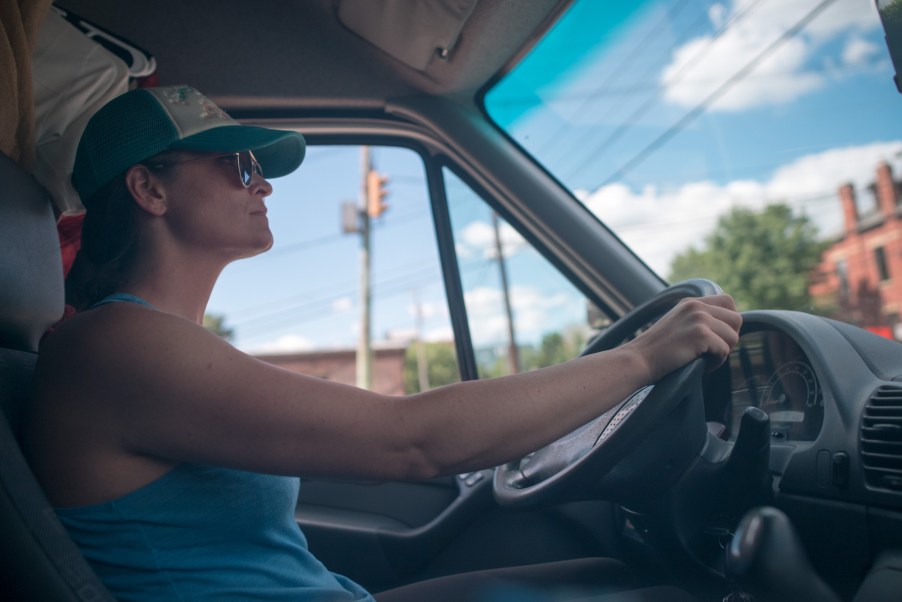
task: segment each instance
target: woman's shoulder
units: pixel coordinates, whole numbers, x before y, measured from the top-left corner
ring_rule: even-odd
[[[63,373],[68,380],[77,372],[98,375],[107,369],[120,370],[125,366],[135,367],[144,363],[161,350],[174,345],[204,348],[224,342],[198,324],[178,316],[133,303],[112,303],[75,314],[57,326],[43,338],[39,351],[38,362],[39,368]]]

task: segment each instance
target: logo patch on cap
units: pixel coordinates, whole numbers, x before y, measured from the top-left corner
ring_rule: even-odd
[[[210,100],[191,86],[180,85],[176,86],[146,89],[159,100],[179,131],[182,139],[211,128],[223,125],[236,125],[238,124]]]

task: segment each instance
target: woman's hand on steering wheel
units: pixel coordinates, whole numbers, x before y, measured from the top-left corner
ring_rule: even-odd
[[[647,366],[650,382],[656,382],[665,375],[699,357],[705,357],[709,370],[718,367],[728,356],[731,348],[737,343],[742,320],[733,300],[728,294],[684,299],[649,328],[634,339],[625,344],[623,348],[632,348],[640,360]]]
[[[677,477],[694,456],[695,448],[703,444],[705,431],[701,378],[704,362],[710,370],[723,363],[738,340],[742,318],[736,311],[734,301],[713,282],[701,278],[672,285],[633,309],[589,343],[581,355],[589,355],[618,347],[628,351],[645,373],[643,381],[655,385],[642,388],[594,420],[518,461],[511,462],[496,469],[493,485],[496,500],[503,505],[525,505],[565,499],[586,499],[585,495],[618,497],[619,491],[601,491],[608,486],[605,477],[621,460],[639,450],[638,467],[667,467],[665,471],[658,470],[653,479],[660,481],[663,487]],[[641,473],[649,479],[648,470],[620,471],[637,477]],[[655,429],[664,429],[654,441],[644,440]],[[623,483],[621,474],[613,483]]]

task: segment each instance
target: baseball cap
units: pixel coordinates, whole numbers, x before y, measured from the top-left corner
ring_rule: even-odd
[[[84,202],[88,201],[96,192],[130,167],[165,150],[227,152],[251,150],[268,178],[283,176],[295,170],[304,158],[306,146],[303,136],[296,132],[239,124],[192,86],[179,85],[164,87],[135,89],[114,98],[91,117],[78,144],[73,171],[73,184]]]

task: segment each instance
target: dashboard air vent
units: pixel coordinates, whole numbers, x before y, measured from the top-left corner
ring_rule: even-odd
[[[861,424],[861,458],[867,484],[873,487],[902,492],[902,387],[882,386],[875,391],[866,403]]]

